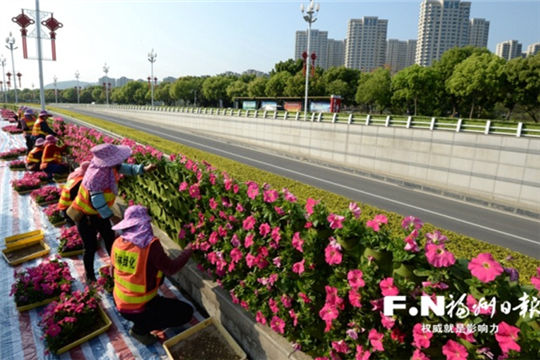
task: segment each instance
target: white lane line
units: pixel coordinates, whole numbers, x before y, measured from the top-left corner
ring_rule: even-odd
[[[327,180],[319,178],[269,163],[217,148],[189,140],[178,136],[152,129],[152,131],[166,137],[170,137],[201,147],[205,148],[249,161],[255,162],[267,166],[308,178],[331,185],[339,187],[368,196],[376,198],[403,206],[435,215],[458,222],[459,222],[493,232],[537,245],[540,244],[540,242],[536,241],[517,235],[498,230],[475,223],[434,211],[382,196],[371,193],[354,188]],[[138,126],[139,129],[147,131],[147,129]]]

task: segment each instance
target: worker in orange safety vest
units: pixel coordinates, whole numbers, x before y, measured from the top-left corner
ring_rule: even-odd
[[[66,145],[60,146],[62,147],[57,146],[58,139],[52,135],[48,135],[45,139],[45,144],[41,161],[40,168],[41,170],[46,172],[50,181],[54,174],[66,174],[69,170],[68,166],[62,162],[62,152],[66,149]]]
[[[40,168],[41,161],[43,153],[45,143],[45,139],[39,139],[35,141],[33,149],[27,154],[26,161],[26,169],[30,171],[38,171]]]
[[[66,211],[73,201],[77,195],[81,183],[88,167],[90,163],[89,161],[85,161],[80,164],[72,173],[70,173],[65,183],[62,187],[59,201],[57,206],[66,220],[70,225],[75,225],[69,217],[67,216]]]
[[[51,130],[47,122],[47,118],[52,115],[45,111],[41,111],[38,118],[33,125],[32,130],[32,135],[35,141],[38,138],[44,138],[48,135],[58,136],[57,135],[52,129]]]

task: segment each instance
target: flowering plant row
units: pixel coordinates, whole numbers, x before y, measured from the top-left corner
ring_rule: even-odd
[[[12,170],[25,170],[26,168],[26,164],[24,160],[14,160],[9,162],[9,168]]]
[[[14,189],[15,190],[19,192],[24,191],[31,190],[39,188],[42,184],[42,180],[31,173],[25,173],[25,175],[20,179],[12,180],[12,185]]]
[[[39,204],[45,204],[59,201],[61,189],[53,185],[47,185],[49,186],[44,186],[31,192],[30,195],[34,201]]]
[[[63,215],[62,215],[57,203],[53,204],[52,204],[45,208],[44,212],[46,216],[47,216],[50,223],[54,225],[60,223],[64,221],[64,219]]]
[[[537,357],[539,347],[537,278],[533,278],[536,289],[531,285],[521,286],[515,269],[505,268],[488,253],[481,254],[472,260],[457,259],[444,245],[448,240],[438,230],[424,234],[422,221],[412,217],[404,218],[401,232],[390,232],[388,218],[380,213],[365,221],[360,220],[361,209],[353,203],[342,213],[330,213],[322,203],[310,198],[304,206],[286,188],[279,191],[253,182],[239,183],[225,173],[219,173],[208,163],[197,163],[182,156],[171,156],[171,161],[164,160],[156,151],[135,153],[137,161],[150,161],[158,164],[158,170],[136,179],[124,178],[121,187],[128,198],[147,206],[155,221],[170,234],[177,234],[181,244],[192,243],[198,263],[225,288],[229,290],[233,300],[253,314],[257,320],[293,341],[297,347],[320,359],[415,358],[484,358],[495,355],[506,358]],[[448,303],[455,299],[458,303],[451,311],[421,317],[403,310],[385,313],[384,299],[389,296],[404,296],[406,308],[420,308],[422,298],[436,299],[439,295]],[[461,330],[480,324],[498,327],[494,335]],[[65,133],[78,134],[85,133],[68,125]],[[446,333],[431,331],[439,325],[450,330]],[[496,308],[495,301],[505,304],[505,309]]]
[[[95,290],[87,287],[82,291],[77,290],[70,294],[65,292],[60,295],[60,299],[49,304],[45,309],[41,315],[40,325],[42,328],[47,349],[54,353],[64,346],[71,343],[85,335],[95,328],[96,321],[99,317],[98,314],[99,308],[97,295]]]
[[[9,151],[0,153],[0,159],[7,160],[17,159],[20,156],[26,153],[27,149],[25,148],[16,148],[14,149],[10,149]]]
[[[17,306],[21,306],[42,301],[46,299],[58,296],[62,292],[67,292],[71,289],[72,278],[67,263],[61,261],[57,259],[49,259],[42,262],[37,266],[24,269],[20,271],[15,271],[14,275],[15,281],[12,285],[10,296],[14,296],[15,302]]]
[[[58,248],[59,253],[64,253],[83,249],[83,243],[76,226],[70,227],[62,227],[60,231],[59,247]]]
[[[8,125],[3,127],[2,126],[2,130],[11,134],[20,134],[24,131],[21,129],[20,129],[15,125]]]
[[[105,265],[107,266],[102,266],[99,270],[99,276],[97,280],[97,282],[101,289],[102,289],[107,292],[111,293],[113,292],[114,284],[114,280],[111,269],[112,270],[111,266]]]

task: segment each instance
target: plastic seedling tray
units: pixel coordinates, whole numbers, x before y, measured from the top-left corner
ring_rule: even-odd
[[[41,257],[46,255],[50,252],[50,248],[43,239],[29,242],[23,241],[15,244],[3,250],[2,249],[3,256],[9,265],[14,266],[36,258]]]
[[[41,240],[45,237],[44,236],[43,230],[39,229],[41,230],[34,230],[29,232],[13,235],[5,238],[5,243],[7,247],[10,247],[14,245],[23,243],[32,242],[37,240]]]

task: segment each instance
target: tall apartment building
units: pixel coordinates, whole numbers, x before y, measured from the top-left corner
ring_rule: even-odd
[[[418,27],[418,40],[416,50],[415,62],[420,65],[427,66],[431,65],[434,60],[439,60],[445,51],[454,47],[461,47],[469,44],[469,19],[471,2],[456,0],[423,0],[421,4]]]
[[[522,56],[522,44],[515,40],[508,40],[497,44],[496,49],[496,55],[505,59],[510,60],[514,58]]]
[[[386,58],[386,40],[388,20],[384,19],[378,19],[378,17],[364,17],[361,19],[350,19],[348,23],[347,38],[345,49],[345,66],[349,68],[358,69],[368,72],[384,65]]]
[[[415,62],[416,50],[417,44],[417,40],[412,39],[407,41],[407,47],[406,60],[405,67],[412,66]]]
[[[527,49],[526,55],[528,56],[532,56],[537,54],[540,53],[540,42],[536,43],[534,43],[529,45]]]
[[[474,18],[470,19],[469,28],[469,44],[476,47],[487,48],[489,30],[490,22],[485,19],[481,18]]]
[[[317,57],[315,65],[320,67],[324,69],[328,68],[326,56],[327,56],[328,31],[320,31],[315,29],[311,29],[310,34],[310,54],[315,53]],[[302,59],[302,55],[304,51],[307,51],[307,31],[296,31],[295,54],[295,60]]]
[[[328,39],[327,44],[327,57],[326,55],[327,63],[327,68],[334,67],[339,67],[344,65],[345,41],[343,40]]]
[[[387,41],[386,56],[386,60],[385,65],[389,66],[392,73],[398,72],[402,69],[414,64],[416,47],[416,40],[403,41],[395,39],[390,39]]]

